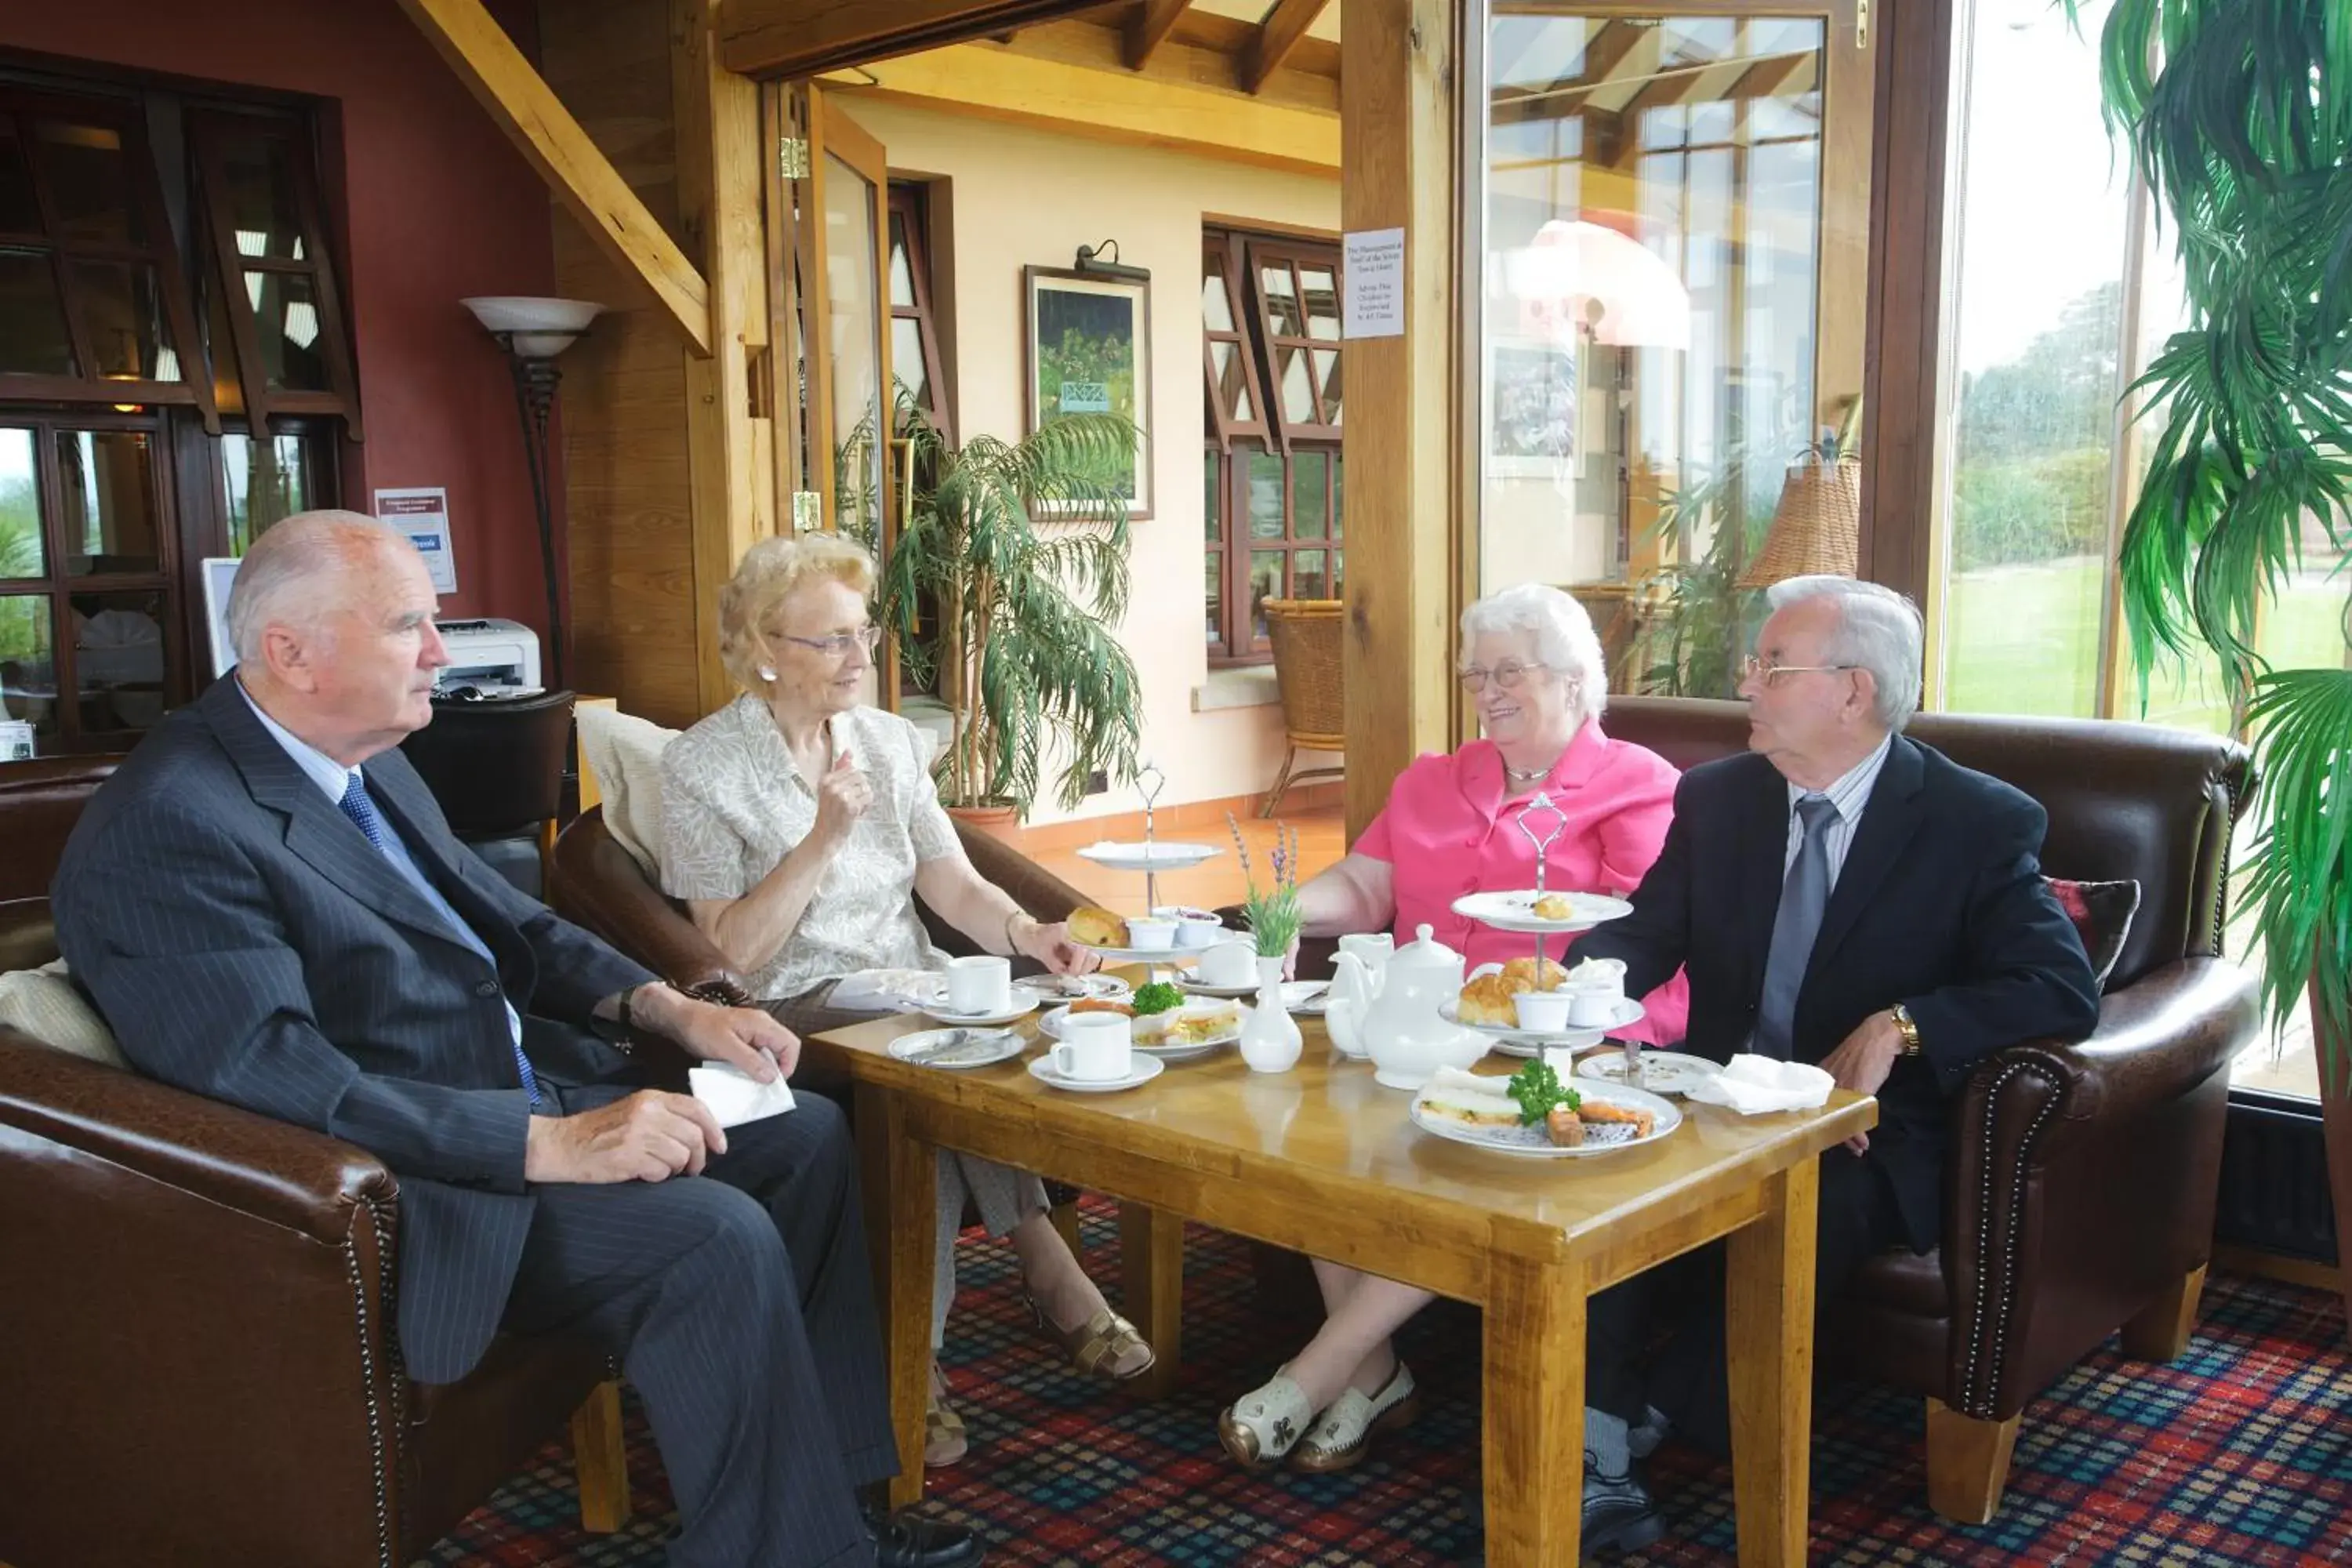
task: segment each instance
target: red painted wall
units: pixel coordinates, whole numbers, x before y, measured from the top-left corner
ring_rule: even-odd
[[[0,46],[110,65],[310,95],[339,106],[340,137],[327,139],[331,162],[340,150],[345,301],[354,336],[366,441],[344,447],[344,503],[370,510],[373,488],[436,485],[448,489],[459,591],[442,601],[445,614],[510,616],[546,633],[539,547],[517,412],[504,358],[457,300],[469,295],[554,293],[551,206],[542,184],[393,0],[59,0],[47,5],[9,5]],[[533,55],[536,15],[530,5],[492,0],[491,10]],[[554,434],[553,503],[561,539],[563,489],[559,432]]]

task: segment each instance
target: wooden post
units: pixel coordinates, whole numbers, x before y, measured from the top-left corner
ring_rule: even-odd
[[[1456,612],[1459,450],[1454,398],[1460,321],[1457,252],[1461,0],[1350,0],[1342,43],[1342,216],[1347,231],[1403,229],[1403,335],[1347,341],[1349,399],[1342,451],[1347,475],[1346,639],[1347,829],[1351,841],[1384,805],[1392,779],[1422,752],[1452,746],[1452,622]]]
[[[715,710],[730,699],[734,689],[719,658],[717,594],[749,545],[775,532],[776,498],[766,244],[763,224],[764,158],[759,86],[722,67],[718,58],[718,36],[728,0],[671,0],[671,49],[681,228],[698,249],[709,293],[709,357],[687,361],[686,405],[691,503],[698,691],[703,710]]]

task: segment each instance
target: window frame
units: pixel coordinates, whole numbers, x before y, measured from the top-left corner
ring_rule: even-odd
[[[1255,636],[1251,560],[1256,553],[1283,553],[1282,598],[1297,597],[1295,555],[1302,550],[1326,552],[1326,580],[1338,598],[1343,579],[1344,538],[1332,531],[1344,516],[1341,447],[1337,442],[1303,441],[1287,449],[1269,442],[1262,446],[1242,441],[1218,456],[1223,530],[1220,579],[1223,596],[1221,638],[1210,647],[1209,663],[1213,668],[1263,665],[1272,660],[1271,640]],[[1261,538],[1246,531],[1250,483],[1248,457],[1262,452],[1282,463],[1284,534],[1278,539]],[[1324,535],[1306,536],[1298,532],[1296,478],[1299,458],[1320,455],[1326,458]]]
[[[0,230],[0,246],[46,252],[79,374],[0,372],[0,400],[78,405],[178,405],[197,408],[210,435],[220,428],[207,353],[196,324],[188,263],[163,198],[159,170],[142,109],[144,99],[32,85],[0,76],[0,116],[11,120],[25,157],[43,228],[40,234]],[[33,129],[40,119],[100,125],[120,136],[130,196],[148,237],[143,245],[77,240],[62,233]],[[168,344],[183,370],[178,383],[144,379],[109,380],[97,374],[72,264],[87,258],[152,268],[162,298]]]
[[[910,320],[917,323],[928,398],[924,413],[949,445],[954,445],[954,422],[936,322],[931,272],[928,191],[924,182],[892,179],[887,187],[887,216],[898,218],[914,301],[909,307],[889,301],[891,321]],[[885,292],[887,296],[887,257],[885,260]],[[886,217],[886,245],[888,230]]]
[[[1205,229],[1203,235],[1203,296],[1209,284],[1208,268],[1215,266],[1225,295],[1228,317],[1235,325],[1229,331],[1210,328],[1203,315],[1203,365],[1210,425],[1219,449],[1229,454],[1236,438],[1255,438],[1272,443],[1276,437],[1269,420],[1265,384],[1259,364],[1256,332],[1253,332],[1245,238],[1236,232]],[[1257,416],[1249,421],[1234,418],[1227,409],[1213,346],[1222,342],[1234,346],[1243,388]]]
[[[1262,357],[1262,414],[1286,448],[1297,442],[1339,442],[1344,409],[1345,357],[1342,338],[1320,339],[1306,333],[1292,335],[1277,331],[1264,282],[1265,270],[1276,266],[1287,270],[1303,326],[1307,321],[1303,272],[1307,267],[1327,269],[1334,280],[1335,311],[1343,277],[1339,247],[1296,237],[1239,235],[1248,264],[1249,295],[1256,309],[1257,342]],[[1286,349],[1306,354],[1314,419],[1292,420],[1281,401],[1281,357]],[[1318,352],[1335,355],[1334,379],[1341,384],[1339,399],[1328,404],[1312,356]]]

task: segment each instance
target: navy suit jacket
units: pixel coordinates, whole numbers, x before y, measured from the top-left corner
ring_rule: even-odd
[[[87,806],[68,843],[51,893],[61,951],[140,1068],[171,1084],[354,1143],[381,1158],[400,1178],[398,1306],[400,1343],[412,1376],[451,1382],[478,1362],[502,1314],[535,1205],[522,1174],[530,1110],[513,1059],[502,996],[516,1007],[535,1071],[551,1086],[596,1082],[625,1072],[629,1058],[584,1032],[596,1000],[654,976],[515,889],[454,837],[428,790],[396,748],[363,765],[370,792],[424,872],[491,950],[496,967],[465,944],[262,726],[229,676],[158,725]]]
[[[2080,1039],[2096,1026],[2099,992],[2078,934],[2039,875],[2046,813],[2025,794],[1898,734],[1893,741],[1828,901],[1793,1014],[1792,1056],[1818,1063],[1872,1014],[1905,1003],[1920,1029],[1922,1055],[1898,1060],[1879,1093],[1881,1118],[1868,1153],[1887,1173],[1915,1249],[1936,1246],[1941,1228],[1941,1176],[1952,1099],[1979,1061],[2002,1047],[2040,1038]],[[1764,756],[1749,752],[1692,768],[1679,782],[1673,821],[1659,857],[1633,897],[1633,914],[1593,930],[1574,944],[1575,956],[1625,960],[1627,994],[1639,996],[1685,967],[1691,1005],[1685,1049],[1720,1061],[1745,1048],[1755,1022],[1784,871],[1790,808],[1787,781]]]

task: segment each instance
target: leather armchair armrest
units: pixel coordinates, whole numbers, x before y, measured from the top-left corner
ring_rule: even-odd
[[[349,1144],[170,1087],[135,1073],[88,1062],[0,1028],[0,1126],[80,1152],[119,1170],[334,1246],[348,1240],[355,1208],[394,1201],[398,1188],[393,1173],[372,1155]]]
[[[2126,1319],[2210,1256],[2230,1058],[2259,1025],[2253,977],[2223,959],[2192,958],[2155,972],[2105,998],[2099,1027],[2081,1043],[2035,1042],[1996,1053],[1974,1070],[1955,1119],[1944,1251],[1954,1328],[1951,1407],[1975,1416],[2004,1419]]]
[[[710,1001],[740,1005],[751,1000],[742,977],[716,946],[661,893],[604,826],[599,806],[569,826],[558,838],[550,880],[550,903],[565,918],[581,925],[684,991]]]

